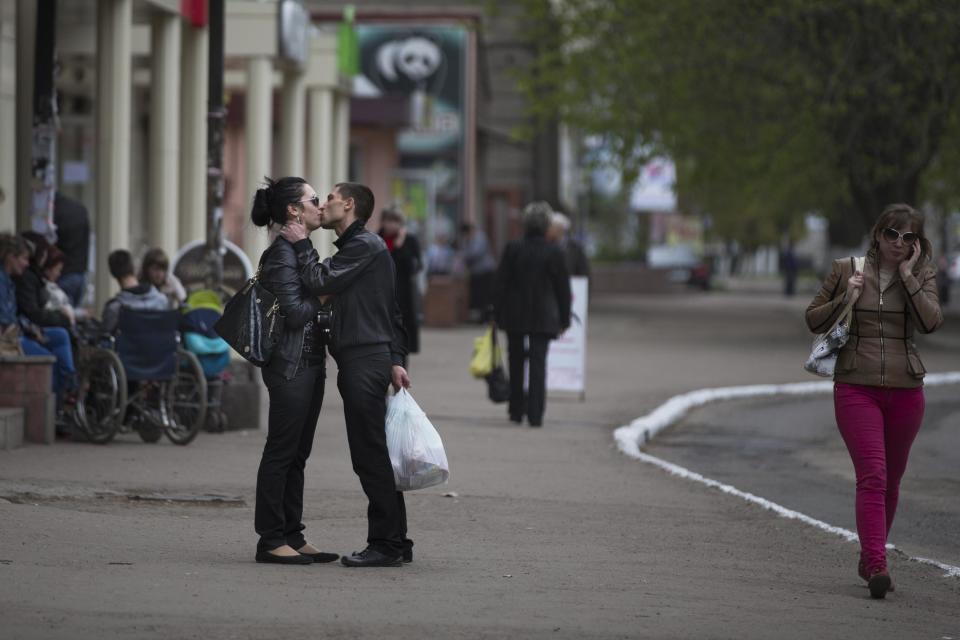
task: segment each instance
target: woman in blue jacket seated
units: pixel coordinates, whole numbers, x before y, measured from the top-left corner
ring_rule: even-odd
[[[0,330],[7,332],[11,326],[17,326],[20,334],[19,339],[24,355],[53,355],[56,359],[53,375],[53,389],[57,396],[58,407],[62,407],[64,393],[75,386],[76,374],[69,336],[66,329],[62,327],[40,327],[18,313],[16,285],[13,280],[22,276],[30,266],[30,252],[27,242],[21,237],[8,233],[0,233],[0,321]]]

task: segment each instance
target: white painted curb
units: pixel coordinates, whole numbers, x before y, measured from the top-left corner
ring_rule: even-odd
[[[613,434],[618,447],[624,454],[641,461],[658,467],[674,475],[714,488],[752,503],[778,514],[782,517],[799,521],[852,542],[858,539],[856,532],[834,526],[755,495],[709,478],[685,468],[641,451],[640,447],[647,443],[658,433],[676,422],[693,408],[715,401],[742,398],[778,395],[801,395],[832,392],[833,381],[774,385],[754,385],[696,390],[673,397],[650,413],[635,420],[629,425],[616,429]],[[926,375],[924,385],[933,386],[960,383],[960,371]],[[932,565],[944,571],[946,577],[960,577],[960,567],[942,563],[931,559],[908,556],[911,561]],[[894,545],[888,543],[887,548],[896,549]]]

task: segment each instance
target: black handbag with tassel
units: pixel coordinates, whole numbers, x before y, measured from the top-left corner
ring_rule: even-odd
[[[228,301],[220,318],[214,325],[214,330],[241,356],[256,366],[263,367],[268,363],[278,340],[278,331],[276,325],[279,314],[279,305],[274,295],[259,283],[260,266],[257,273]]]

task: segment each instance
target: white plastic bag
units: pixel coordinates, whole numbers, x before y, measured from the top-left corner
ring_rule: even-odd
[[[386,423],[386,438],[397,490],[402,491],[421,489],[445,483],[449,477],[449,466],[440,436],[425,414],[406,389],[402,389],[388,400]]]

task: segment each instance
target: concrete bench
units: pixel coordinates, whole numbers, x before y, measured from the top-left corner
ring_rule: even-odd
[[[29,442],[51,444],[55,438],[56,398],[52,390],[52,372],[57,360],[52,356],[0,356],[0,408],[18,408],[23,410],[23,439]]]
[[[0,410],[0,450],[8,450],[20,447],[22,445],[24,432],[24,413],[23,409],[15,408],[4,408]]]

